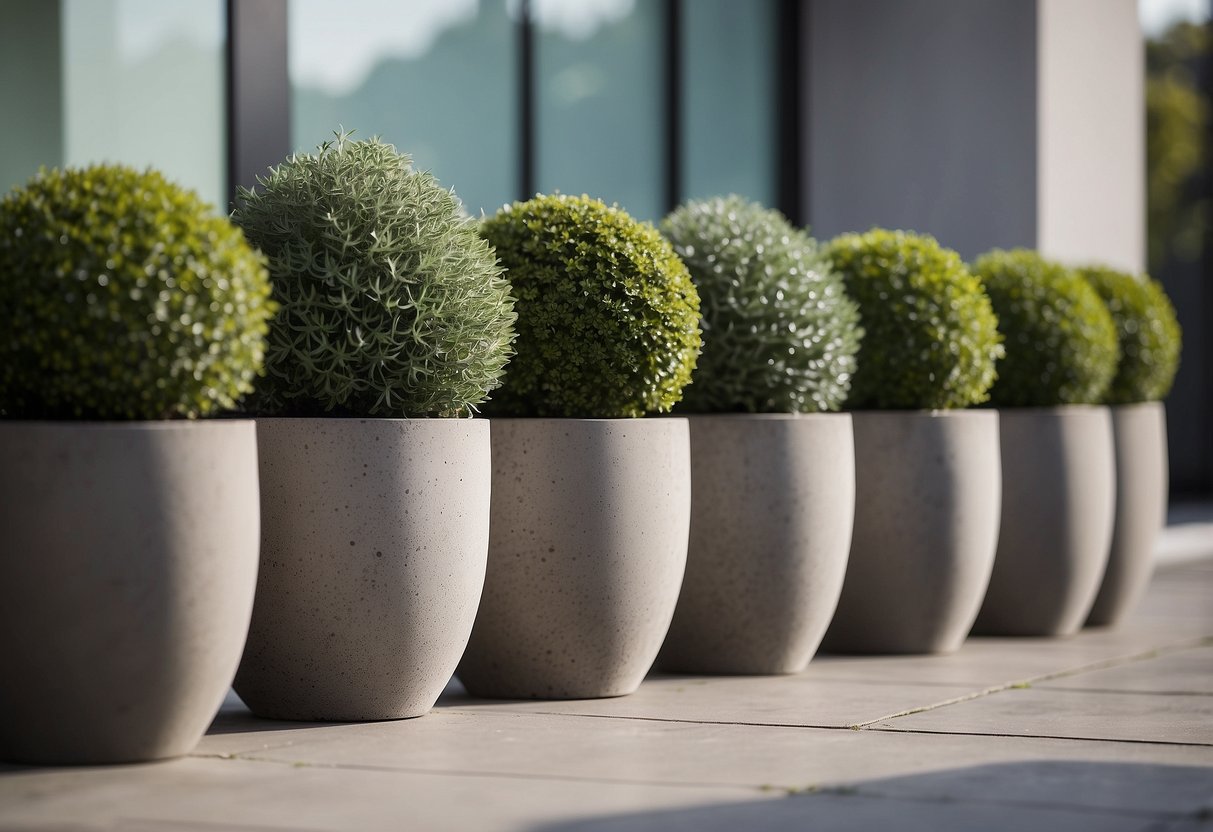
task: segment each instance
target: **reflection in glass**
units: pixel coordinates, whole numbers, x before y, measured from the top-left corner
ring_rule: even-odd
[[[662,35],[661,3],[649,0],[536,0],[531,9],[536,26],[537,128],[537,185],[539,190],[591,195],[620,205],[638,218],[653,220],[664,214]]]
[[[776,199],[775,82],[776,4],[771,0],[751,0],[742,4],[733,0],[692,0],[683,4],[683,115],[682,182],[685,197],[700,198],[733,192],[771,206]]]
[[[6,63],[0,95],[0,113],[27,112],[34,103],[46,111],[28,119],[13,119],[0,166],[0,191],[27,180],[40,165],[78,165],[104,161],[159,168],[172,180],[198,191],[202,197],[226,211],[224,71],[225,18],[223,0],[192,0],[188,3],[157,0],[16,0],[0,7],[0,47],[6,54],[21,51],[26,70],[19,79],[8,75],[16,70]]]
[[[368,138],[376,134],[412,156],[418,168],[431,170],[443,184],[456,190],[470,214],[489,213],[517,197],[517,42],[514,23],[503,0],[322,0],[291,0],[288,12],[293,145],[299,150],[310,150],[329,137],[339,125],[356,130],[355,137]]]

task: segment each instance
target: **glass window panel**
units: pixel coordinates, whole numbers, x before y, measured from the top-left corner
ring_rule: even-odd
[[[291,0],[288,12],[293,145],[308,152],[328,138],[339,125],[365,139],[376,134],[412,156],[416,167],[432,171],[446,186],[454,188],[470,214],[490,213],[518,196],[517,49],[516,25],[503,0],[301,0]]]
[[[543,192],[586,193],[610,203],[615,201],[639,219],[658,219],[664,212],[664,134],[662,4],[656,0],[534,0],[531,12],[536,25],[537,129],[537,187]]]
[[[770,205],[774,205],[776,165],[775,106],[776,89],[774,48],[777,40],[776,3],[771,0],[692,0],[683,3],[683,117],[682,178],[685,195],[694,199],[733,192]]]
[[[224,66],[225,16],[223,0],[197,0],[167,3],[162,0],[61,0],[60,4],[37,0],[17,0],[0,8],[0,50],[7,53],[11,47],[37,56],[23,73],[19,64],[2,63],[0,111],[10,114],[10,96],[20,95],[47,111],[33,121],[15,120],[5,138],[5,161],[0,164],[0,189],[26,181],[40,165],[79,165],[105,161],[157,167],[173,180],[198,191],[202,197],[226,211]]]

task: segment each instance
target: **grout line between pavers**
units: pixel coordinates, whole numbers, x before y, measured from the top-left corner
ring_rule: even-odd
[[[906,710],[872,720],[847,726],[854,729],[863,729],[881,722],[931,711],[948,706],[976,700],[995,693],[1028,687],[1039,683],[1103,669],[1124,666],[1140,661],[1152,659],[1163,655],[1206,646],[1213,641],[1213,637],[1202,636],[1124,656],[1113,657],[1073,668],[1069,668],[995,686],[974,693],[944,701]],[[1051,690],[1066,690],[1063,688],[1047,688]]]
[[[989,738],[1040,739],[1081,742],[1124,743],[1143,745],[1178,747],[1213,748],[1213,742],[1194,742],[1175,740],[1154,740],[1144,739],[1085,736],[1076,736],[1030,733],[1023,734],[971,731],[952,731],[917,728],[899,728],[876,726],[867,726],[862,730],[878,733],[909,734],[920,734],[942,736],[965,736]]]

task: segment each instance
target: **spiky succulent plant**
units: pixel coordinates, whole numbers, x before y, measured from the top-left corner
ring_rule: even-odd
[[[514,321],[513,302],[492,248],[478,235],[475,223],[463,216],[457,197],[427,173],[413,169],[410,158],[377,139],[356,142],[340,132],[313,154],[296,154],[270,171],[254,190],[240,190],[233,218],[268,257],[274,296],[283,307],[270,330],[264,382],[258,387],[257,409],[272,414],[408,417],[468,415],[496,387],[510,355]]]
[[[242,234],[191,191],[175,185],[153,170],[139,171],[121,165],[45,170],[0,200],[0,381],[0,416],[29,419],[145,420],[200,416],[234,408],[262,366],[268,318],[274,313],[263,260],[246,242]]]
[[[482,223],[481,232],[496,249],[517,297],[518,325],[517,352],[502,387],[490,404],[490,413],[503,415],[617,418],[670,410],[690,378],[701,344],[699,326],[699,298],[684,264],[652,225],[636,221],[625,212],[585,196],[544,195],[506,207]]]
[[[663,221],[661,228],[687,266],[700,295],[704,345],[692,382],[677,409],[690,412],[797,412],[838,410],[847,397],[860,340],[857,308],[816,243],[807,233],[791,225],[780,213],[734,195],[683,204]]]
[[[1099,295],[1080,274],[1033,251],[1020,249],[1007,251],[996,249],[978,258],[973,265],[993,303],[1005,341],[1007,354],[999,368],[999,377],[991,392],[991,404],[1002,407],[1039,407],[1100,402],[1116,371],[1119,354],[1115,324]]]
[[[1104,402],[1110,404],[1125,404],[1160,400],[1166,397],[1171,388],[1179,363],[1182,336],[1175,311],[1161,285],[1147,276],[1137,276],[1103,266],[1089,266],[1079,270],[1105,302],[1117,328],[1120,356],[1117,372],[1104,395]]]
[[[843,276],[848,294],[858,302],[864,334],[848,404],[848,409],[938,409],[961,408],[985,401],[996,374],[996,363],[1004,353],[990,300],[957,253],[939,245],[933,237],[902,231],[874,229],[864,234],[841,234],[825,247],[835,270]]]

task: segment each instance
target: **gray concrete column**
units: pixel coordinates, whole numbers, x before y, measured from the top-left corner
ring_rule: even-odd
[[[1099,261],[1137,270],[1144,266],[1144,151],[1142,93],[1142,46],[1134,0],[808,0],[805,20],[809,70],[807,86],[808,157],[803,184],[811,226],[820,237],[878,225],[928,231],[969,258],[994,246],[1029,246],[1069,261]]]

